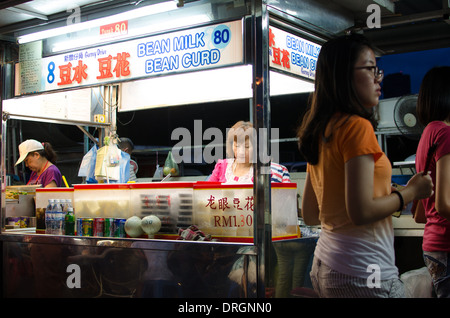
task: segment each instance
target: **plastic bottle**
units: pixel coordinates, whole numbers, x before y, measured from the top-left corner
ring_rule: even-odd
[[[73,208],[71,202],[71,200],[66,200],[67,212],[65,215],[65,235],[75,235],[75,218]]]
[[[69,201],[71,200],[67,199],[61,199],[60,201],[63,214],[62,215],[62,231],[61,235],[64,235],[65,233],[65,217],[68,211]]]
[[[61,200],[57,199],[55,200],[54,211],[54,233],[52,234],[59,235],[63,235],[64,233],[64,213],[62,207]]]
[[[48,199],[49,202],[46,208],[45,215],[45,233],[48,234],[53,234],[53,217],[54,200],[52,199]]]
[[[72,208],[72,212],[73,210],[72,200],[70,199],[66,199],[67,209]]]
[[[68,212],[67,211],[67,204],[65,199],[61,199],[59,200],[60,202],[61,208],[64,213]]]

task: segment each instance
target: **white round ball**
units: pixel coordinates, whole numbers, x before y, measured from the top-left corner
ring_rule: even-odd
[[[138,237],[142,235],[143,233],[143,231],[141,227],[141,222],[142,222],[140,218],[136,216],[132,216],[126,220],[124,227],[126,233],[131,237]]]
[[[161,221],[158,217],[154,215],[150,215],[143,218],[141,223],[141,227],[144,232],[150,235],[157,233],[160,230],[161,226]]]

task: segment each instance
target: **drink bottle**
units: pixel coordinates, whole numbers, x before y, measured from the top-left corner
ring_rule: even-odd
[[[45,213],[45,233],[48,234],[53,234],[53,221],[52,223],[53,215],[54,199],[49,199],[48,205],[47,205]]]
[[[75,218],[73,208],[70,204],[68,207],[67,215],[66,213],[65,218],[65,235],[75,235]]]
[[[63,235],[64,227],[64,214],[61,203],[61,200],[57,199],[56,198],[53,211],[54,215],[54,233],[52,234],[59,235]]]

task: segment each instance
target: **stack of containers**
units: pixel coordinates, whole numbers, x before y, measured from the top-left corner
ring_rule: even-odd
[[[177,239],[178,235],[178,229],[184,229],[195,224],[203,233],[208,234],[221,241],[236,242],[253,242],[254,210],[253,184],[223,184],[211,182],[168,182],[161,183],[99,184],[85,184],[75,185],[71,188],[36,189],[36,200],[37,233],[45,233],[45,211],[49,199],[70,199],[73,203],[76,220],[76,235],[83,236],[116,237],[126,237],[124,226],[127,219],[132,216],[136,216],[142,219],[153,214],[161,220],[162,226],[155,238]],[[297,183],[271,183],[272,221],[272,241],[299,238],[297,207]]]
[[[124,226],[126,219],[132,215],[130,208],[130,191],[129,184],[82,184],[78,185],[74,185],[74,208],[76,220],[76,231],[78,236],[124,237],[126,237]]]
[[[134,183],[130,184],[130,207],[132,214],[141,218],[151,215],[157,216],[161,221],[161,228],[157,237],[164,238],[176,237],[178,232],[178,228],[186,228],[193,224],[193,182],[166,182],[162,183]]]

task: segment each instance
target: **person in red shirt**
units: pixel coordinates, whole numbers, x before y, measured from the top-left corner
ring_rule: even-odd
[[[431,275],[437,297],[450,297],[450,247],[450,180],[449,176],[450,172],[450,66],[434,67],[428,71],[422,82],[418,96],[417,111],[419,121],[426,126],[421,136],[416,153],[416,170],[421,172],[425,167],[428,151],[433,144],[437,145],[436,150],[430,161],[431,177],[435,185],[435,195],[421,200],[425,211],[426,221],[424,232],[422,248],[425,263]]]

